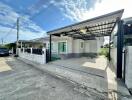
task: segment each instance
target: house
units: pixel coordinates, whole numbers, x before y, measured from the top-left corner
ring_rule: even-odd
[[[52,51],[52,57],[55,57],[64,59],[74,57],[88,56],[92,57],[90,56],[96,56],[99,51],[100,47],[102,46],[104,42],[104,38],[102,37],[97,37],[91,40],[85,40],[85,41],[81,39],[75,39],[71,37],[61,35],[61,37],[53,36],[52,39],[51,47]],[[36,42],[40,43],[40,42],[44,44],[44,48],[45,46],[47,50],[48,49],[50,48],[49,39],[49,37],[45,37],[43,38],[39,38],[34,40],[34,42]]]
[[[20,48],[24,48],[22,47],[27,48],[32,48],[30,47],[35,48],[42,48],[43,47],[43,43],[41,42],[34,41],[37,39],[32,39],[34,40],[19,40],[18,43],[19,44],[18,47]],[[16,43],[16,42],[15,41],[15,43]]]

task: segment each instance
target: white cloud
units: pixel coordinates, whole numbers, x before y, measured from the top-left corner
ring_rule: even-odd
[[[0,23],[3,23],[1,24],[12,26],[14,22],[15,22],[17,17],[19,17],[19,15],[17,13],[13,12],[13,9],[6,5],[0,2]]]
[[[124,9],[124,11],[123,18],[130,17],[132,16],[131,10],[132,8],[131,3],[132,5],[132,0],[102,0],[101,2],[97,2],[95,5],[94,9],[90,9],[90,10],[83,13],[82,15],[83,15],[81,19],[82,20],[90,18],[101,15],[106,14],[110,12],[116,11],[117,10]]]
[[[123,18],[130,17],[132,16],[131,10],[132,8],[132,0],[91,0],[93,1],[89,0],[63,0],[60,2],[58,2],[55,0],[56,2],[53,4],[59,7],[62,12],[63,12],[65,16],[71,19],[71,20],[80,21],[92,18],[93,17],[99,16],[111,12],[121,9],[125,9],[123,16]]]
[[[4,42],[9,43],[7,42],[12,42],[16,41],[16,38],[17,34],[16,36],[17,32],[16,29],[12,29],[8,27],[5,27],[0,25],[0,38],[3,38],[4,40]],[[40,33],[33,32],[25,30],[20,30],[19,33],[20,39],[23,40],[28,40],[36,38],[40,38],[39,37],[44,35],[44,34],[40,32]],[[8,35],[6,34],[9,33]]]
[[[66,17],[72,20],[79,21],[83,19],[84,13],[87,13],[89,10],[94,8],[95,3],[101,1],[99,0],[61,0],[63,1],[52,0],[52,3],[50,3],[56,6],[58,6],[58,7]]]
[[[48,6],[44,0],[38,0],[37,2],[31,5],[28,9],[29,11],[28,12],[30,15],[34,15],[40,13],[42,11],[44,11],[42,10],[48,7]]]
[[[20,18],[20,39],[29,39],[36,38],[40,37],[44,35],[44,33],[46,33],[42,28],[37,25],[32,21],[29,18],[29,16],[25,16],[21,17],[22,16],[17,13],[10,7],[0,2],[0,38],[5,37],[6,34],[10,31],[12,26],[17,23],[16,22],[16,21],[19,16]],[[4,39],[5,40],[8,42],[15,40],[14,41],[17,39],[15,38],[16,36],[16,29],[13,29],[9,35],[9,36]]]

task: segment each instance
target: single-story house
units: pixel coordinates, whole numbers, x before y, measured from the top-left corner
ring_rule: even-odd
[[[88,56],[96,56],[99,51],[100,47],[104,44],[104,37],[97,37],[90,40],[85,40],[85,41],[81,39],[75,39],[71,37],[65,36],[62,35],[61,37],[53,36],[52,39],[51,47],[52,49],[52,57],[67,58],[73,57]],[[44,44],[44,46],[48,49],[50,48],[49,39],[49,37],[43,37],[45,38],[40,38],[33,40],[36,42],[40,43],[40,42]]]
[[[43,43],[42,42],[34,41],[37,39],[32,39],[34,40],[19,40],[18,43],[19,44],[18,47],[21,48],[32,48],[30,47],[35,48],[42,48],[43,47]],[[15,41],[15,43],[16,43],[16,42]]]

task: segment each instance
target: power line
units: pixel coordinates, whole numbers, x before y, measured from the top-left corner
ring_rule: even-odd
[[[11,30],[10,28],[9,32],[7,32],[7,34],[2,38],[1,38],[3,42],[4,40],[5,39],[9,36],[13,29],[17,26],[15,22],[12,28],[11,26]],[[41,12],[37,13],[37,15],[35,14],[33,15],[31,16],[30,13],[26,10],[26,14],[29,14],[29,17],[30,15],[31,17],[30,16],[29,19],[33,19],[38,16]],[[40,0],[36,3],[37,4],[33,6],[36,8],[38,8],[36,7],[40,8],[40,6],[35,6],[37,5],[41,5],[43,3],[42,0]],[[21,18],[25,16],[24,15],[22,16],[21,17]],[[33,8],[32,10],[34,10]],[[42,9],[41,10],[42,12]],[[32,11],[32,13],[33,13],[33,12]]]
[[[3,38],[1,38],[1,43],[3,46]]]
[[[11,28],[3,38],[2,37],[3,40],[6,39],[15,27],[16,25],[16,24],[15,22],[12,28],[11,26]]]

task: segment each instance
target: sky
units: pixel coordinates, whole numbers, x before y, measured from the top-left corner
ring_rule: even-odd
[[[82,21],[94,17],[112,12],[117,10],[124,9],[124,13],[122,18],[132,17],[132,11],[131,13],[132,8],[131,3],[132,5],[132,0],[0,0],[0,39],[2,39],[3,39],[4,43],[7,43],[16,41],[16,21],[18,17],[19,19],[19,25],[20,29],[19,33],[20,33],[19,39],[23,40],[27,40],[37,38],[44,36],[46,36],[46,32],[51,30],[65,26]],[[1,44],[1,40],[0,41]]]

